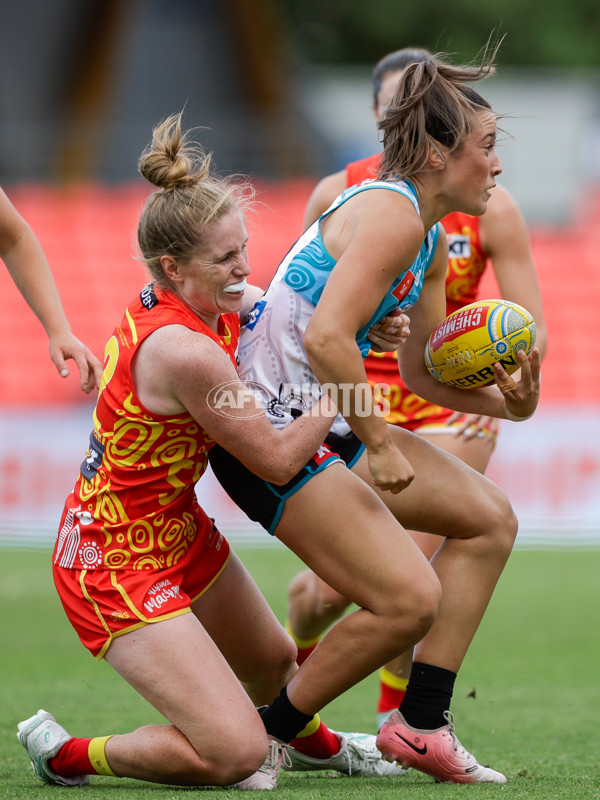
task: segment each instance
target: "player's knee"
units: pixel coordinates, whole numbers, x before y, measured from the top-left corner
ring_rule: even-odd
[[[246,742],[239,752],[239,735],[231,749],[227,748],[227,752],[229,757],[222,760],[220,766],[220,774],[221,778],[220,785],[229,785],[238,782],[247,778],[259,769],[263,763],[267,755],[268,748],[255,742]],[[231,752],[235,752],[235,759],[231,759]]]
[[[488,534],[493,538],[495,547],[502,550],[508,555],[513,548],[518,529],[518,521],[509,499],[499,488],[488,496],[488,504],[484,518]]]
[[[275,685],[286,685],[295,670],[295,666],[298,653],[297,646],[289,634],[285,633],[285,635],[273,649],[268,662],[264,667],[262,677]]]
[[[247,778],[259,769],[267,756],[268,746],[263,737],[257,738],[242,737],[238,734],[228,747],[222,741],[219,753],[215,752],[211,755],[208,767],[209,771],[215,778],[210,780],[214,785],[227,786],[238,782]],[[207,784],[206,776],[201,782]],[[235,758],[230,757],[235,752]]]
[[[312,573],[308,570],[304,570],[294,576],[290,582],[288,589],[288,602],[292,603],[299,598],[303,597],[309,590],[312,579]]]
[[[409,617],[412,621],[414,633],[416,637],[415,641],[420,640],[429,630],[437,618],[442,600],[442,585],[432,569],[428,577],[415,582],[411,590]]]
[[[426,634],[437,618],[442,600],[442,585],[433,570],[429,567],[414,575],[409,587],[404,582],[393,595],[395,599],[388,611],[393,620],[393,625],[401,636],[405,636],[409,633],[414,642],[418,641]]]
[[[264,761],[269,750],[264,729],[261,722],[254,732],[245,730],[246,735],[240,737],[238,729],[223,730],[216,726],[214,738],[195,744],[190,740],[191,747],[187,748],[178,747],[173,749],[172,758],[166,758],[163,776],[166,782],[181,786],[190,786],[213,785],[226,786],[242,780],[257,771]],[[235,752],[235,758],[230,757]]]
[[[266,687],[270,687],[273,693],[273,699],[282,687],[288,683],[296,669],[297,649],[296,644],[282,627],[277,633],[273,632],[269,639],[269,646],[255,649],[240,663],[236,665],[236,674],[239,680],[250,686],[262,696]]]
[[[271,641],[269,648],[265,649],[262,660],[258,666],[258,676],[261,683],[269,683],[280,688],[288,683],[294,671],[298,652],[296,644],[291,637],[282,628],[281,635],[276,641]],[[256,672],[248,682],[252,683],[256,678]]]

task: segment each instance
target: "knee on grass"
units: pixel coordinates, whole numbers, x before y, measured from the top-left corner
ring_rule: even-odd
[[[269,642],[269,647],[254,655],[251,663],[248,658],[242,668],[238,669],[237,675],[240,680],[249,685],[263,686],[271,685],[278,688],[274,692],[275,697],[278,693],[280,688],[288,682],[295,670],[297,654],[297,647],[291,636],[281,627],[280,635]]]
[[[259,769],[267,756],[268,748],[267,740],[263,737],[250,737],[240,736],[238,731],[230,740],[215,741],[215,750],[198,754],[200,759],[190,766],[185,776],[185,781],[181,781],[181,775],[174,783],[185,783],[185,785],[209,785],[227,786],[238,782],[247,778]]]

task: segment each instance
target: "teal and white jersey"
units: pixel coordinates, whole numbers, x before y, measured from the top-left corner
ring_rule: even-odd
[[[280,265],[266,292],[255,305],[241,333],[239,349],[239,375],[260,397],[270,421],[279,428],[285,426],[315,403],[322,394],[322,389],[310,366],[304,346],[304,333],[336,262],[325,248],[321,234],[321,221],[359,192],[375,189],[385,189],[397,192],[408,198],[420,213],[416,192],[410,181],[390,182],[373,180],[347,189],[337,198],[326,212],[308,228],[292,247]],[[422,288],[425,273],[431,262],[437,243],[439,228],[436,224],[427,234],[420,251],[413,264],[394,281],[367,325],[356,334],[356,341],[364,359],[369,351],[368,332],[373,325],[398,307],[409,309],[416,302]],[[333,432],[344,435],[351,429],[339,414],[332,427]]]

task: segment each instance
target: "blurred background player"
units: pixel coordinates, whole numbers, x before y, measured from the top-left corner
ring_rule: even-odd
[[[57,288],[45,255],[40,244],[29,225],[18,212],[3,190],[0,187],[0,255],[20,292],[45,329],[49,342],[50,356],[62,378],[70,375],[66,360],[73,359],[79,369],[81,390],[88,393],[100,384],[102,369],[100,362],[87,347],[73,335],[63,309]]]
[[[478,217],[454,211],[441,220],[450,245],[446,281],[447,315],[477,299],[479,284],[487,267],[491,262],[502,297],[522,305],[532,313],[537,327],[536,345],[542,358],[546,350],[546,330],[537,275],[524,219],[515,201],[506,189],[498,184],[491,193],[486,212]],[[454,412],[422,399],[407,389],[399,375],[397,353],[371,352],[364,363],[370,383],[389,385],[389,422],[414,431],[484,474],[494,448],[499,426],[498,419]],[[298,646],[298,662],[302,663],[316,646],[323,631],[341,615],[348,606],[348,600],[308,570],[296,575],[289,587],[287,628]],[[325,177],[316,186],[306,207],[304,229],[308,228],[346,188],[377,177],[382,155],[377,154],[348,164],[344,170]],[[377,121],[388,105],[405,67],[410,63],[431,57],[428,51],[418,48],[405,48],[385,55],[373,69],[373,112]],[[378,727],[401,703],[410,673],[411,653],[393,660],[380,670],[380,688],[377,710]],[[410,533],[427,557],[431,558],[441,543],[440,537],[415,531]]]

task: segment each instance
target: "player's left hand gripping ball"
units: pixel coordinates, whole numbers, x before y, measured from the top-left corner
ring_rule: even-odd
[[[536,327],[532,315],[520,305],[501,299],[492,299],[472,303],[450,314],[436,327],[430,336],[425,351],[425,361],[428,371],[436,380],[456,388],[468,389],[491,385],[495,382],[494,364],[499,362],[509,376],[521,366],[517,354],[519,350],[529,355],[534,348],[536,336]]]

